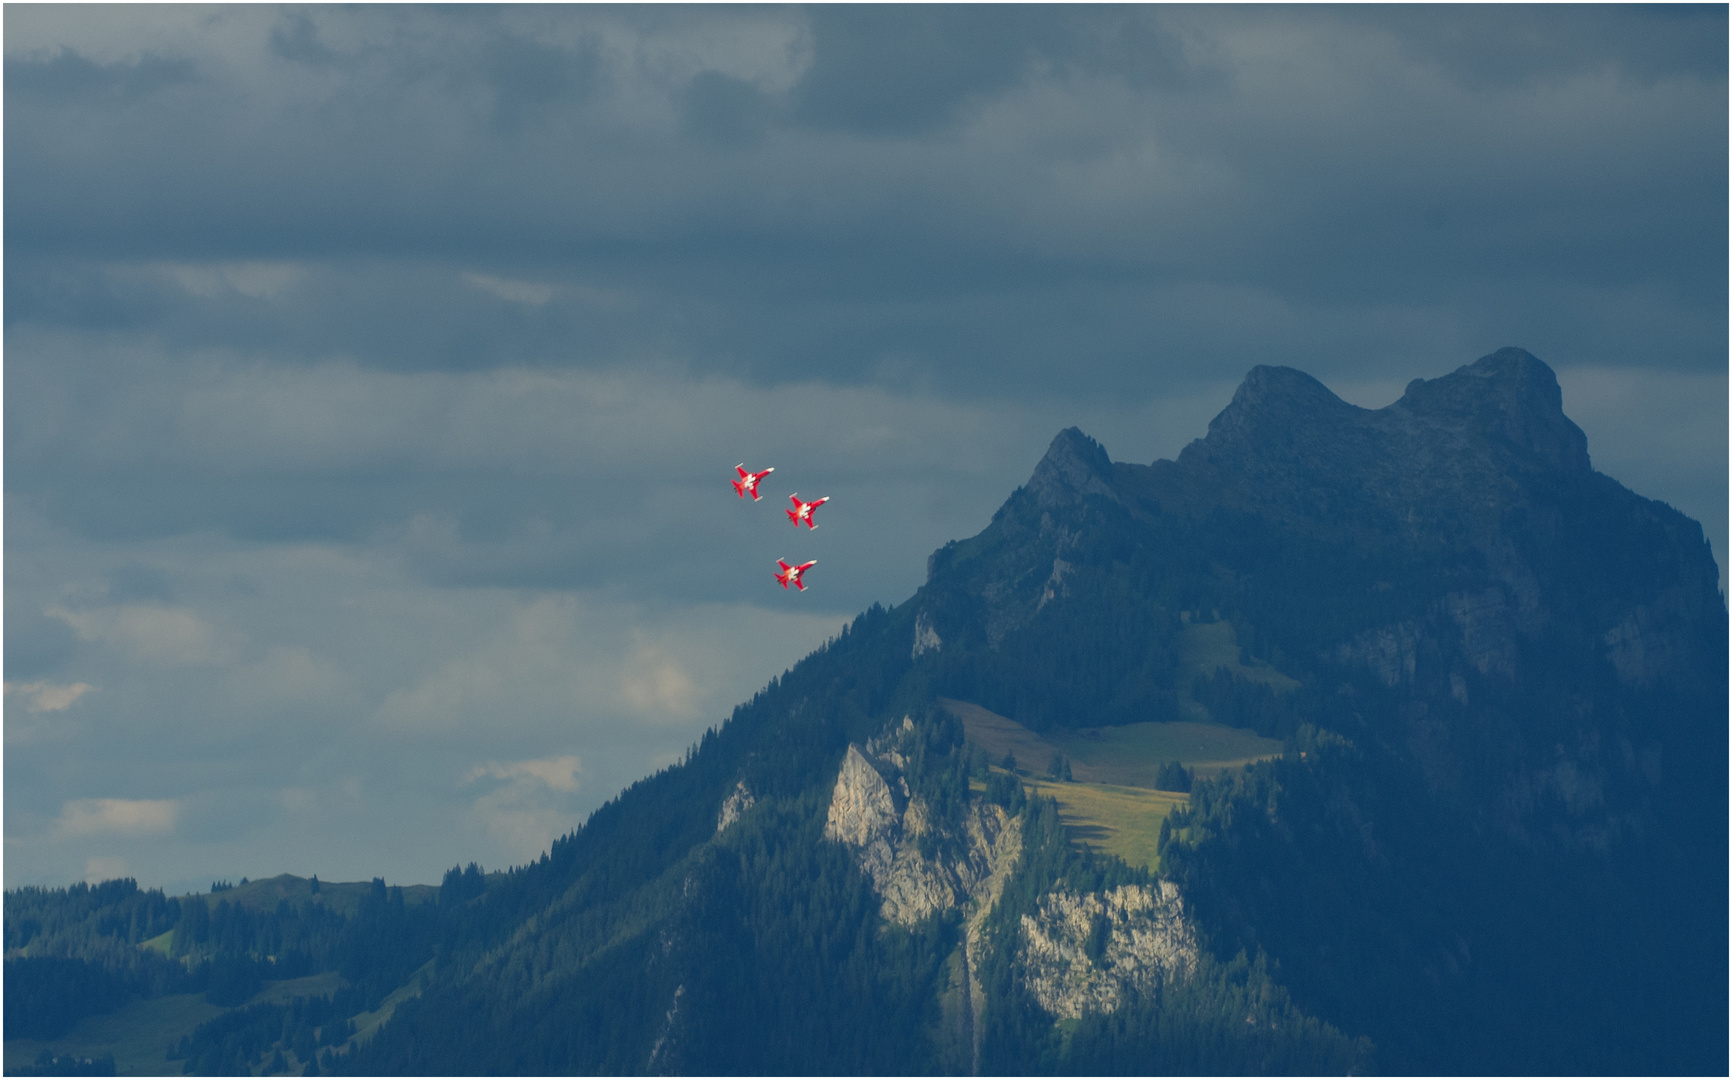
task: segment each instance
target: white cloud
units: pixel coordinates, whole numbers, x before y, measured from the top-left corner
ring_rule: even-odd
[[[464,782],[469,783],[484,777],[506,780],[526,780],[537,781],[554,791],[573,792],[579,787],[577,777],[582,768],[580,758],[575,755],[563,756],[503,763],[492,761],[474,767],[464,776]]]
[[[169,664],[188,664],[215,661],[226,652],[212,627],[197,613],[186,608],[149,605],[119,605],[73,610],[53,604],[44,609],[45,615],[65,621],[82,639],[116,646],[136,659]]]
[[[705,715],[717,719],[771,675],[839,629],[841,618],[774,613],[743,605],[686,605],[670,613],[597,594],[551,593],[528,599],[502,591],[492,594],[509,600],[480,616],[476,608],[465,641],[384,694],[373,719],[384,730],[441,739],[477,739],[488,733],[536,731],[539,738],[574,729],[613,740],[623,730],[689,725]]]
[[[54,833],[63,837],[102,835],[139,836],[170,832],[179,818],[179,803],[175,800],[133,800],[104,798],[71,800],[64,803],[60,816],[54,825]]]
[[[501,625],[495,624],[477,643],[417,678],[413,684],[391,690],[375,714],[387,728],[427,732],[455,732],[477,725],[489,725],[502,709],[509,708],[519,714],[569,714],[585,704],[587,683],[594,677],[587,669],[597,661],[594,648],[583,648],[579,633],[583,612],[578,600],[570,596],[548,595],[511,606]]]
[[[65,685],[59,685],[41,681],[25,683],[4,682],[4,693],[9,696],[15,692],[27,697],[29,701],[25,708],[32,712],[52,712],[65,710],[94,687],[82,682]]]
[[[547,850],[553,840],[579,823],[574,814],[555,807],[530,805],[516,789],[506,788],[478,799],[474,808],[474,813],[499,852],[511,863],[528,862]]]
[[[283,808],[293,813],[302,814],[319,808],[321,802],[318,791],[309,788],[299,787],[282,788],[278,793],[278,799]]]
[[[231,292],[254,299],[274,299],[297,285],[308,274],[305,267],[295,263],[255,261],[197,263],[154,263],[151,268],[168,278],[190,295],[203,299],[215,299]]]
[[[688,719],[697,715],[698,688],[677,659],[655,645],[640,643],[628,659],[620,675],[620,690],[626,702],[633,711],[646,716]]]
[[[120,857],[110,856],[94,856],[87,860],[84,877],[85,883],[94,885],[104,881],[119,879],[128,876],[126,859]]]
[[[546,303],[554,296],[556,289],[552,285],[503,278],[471,272],[463,274],[464,280],[480,290],[501,299],[531,307],[538,307]]]
[[[254,708],[296,704],[329,698],[349,689],[351,680],[347,672],[334,662],[299,645],[271,645],[262,659],[235,669],[229,678],[229,685],[240,702]]]
[[[511,762],[489,762],[473,767],[464,777],[465,784],[487,777],[506,781],[505,785],[476,799],[472,811],[498,849],[510,861],[529,861],[545,850],[555,837],[578,823],[565,797],[577,791],[581,761],[575,754],[555,757]]]

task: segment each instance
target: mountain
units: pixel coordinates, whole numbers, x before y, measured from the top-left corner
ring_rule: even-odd
[[[1387,409],[1359,410],[1295,369],[1256,367],[1206,434],[1170,462],[1119,464],[1078,429],[1064,431],[983,532],[933,553],[926,584],[896,609],[873,608],[706,734],[683,762],[633,785],[532,865],[493,875],[453,870],[434,901],[404,902],[377,883],[349,916],[283,885],[272,895],[275,940],[302,940],[300,967],[342,975],[334,995],[252,1000],[187,1037],[180,1057],[198,1072],[250,1062],[298,1070],[324,1042],[323,1066],[336,1072],[1075,1073],[1725,1073],[1727,1062],[1727,608],[1699,525],[1595,472],[1549,367],[1508,348],[1434,381],[1417,380]],[[141,899],[120,889],[105,908],[90,896],[6,894],[8,1033],[17,965],[53,957],[103,973],[100,926],[183,924],[164,948],[204,966],[245,961],[271,987],[263,914],[247,934],[196,931],[208,898]],[[14,935],[27,910],[70,910],[53,933]],[[1017,761],[1004,747],[1039,748],[1051,761]],[[1145,847],[1115,841],[1160,822]]]

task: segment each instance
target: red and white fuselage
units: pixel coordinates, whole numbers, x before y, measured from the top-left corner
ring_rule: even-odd
[[[804,502],[799,499],[796,493],[790,497],[795,507],[785,510],[792,524],[797,526],[803,523],[810,529],[816,528],[812,518],[813,514],[818,507],[829,501],[830,497],[824,497],[812,502]]]
[[[755,474],[747,471],[742,462],[735,467],[739,478],[732,481],[732,486],[743,500],[749,493],[754,502],[760,498],[757,488],[761,480],[774,470],[773,466]]]
[[[802,580],[803,574],[815,564],[816,559],[796,566],[791,566],[781,559],[777,559],[780,570],[774,575],[785,590],[792,583],[798,590],[803,591],[805,587]]]

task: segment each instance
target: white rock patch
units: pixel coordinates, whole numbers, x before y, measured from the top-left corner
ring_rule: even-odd
[[[1177,887],[1163,880],[1155,888],[1129,884],[1100,893],[1076,894],[1060,889],[1042,898],[1037,917],[1023,916],[1024,965],[1028,987],[1042,1007],[1058,1018],[1074,1019],[1091,1014],[1110,1014],[1118,1008],[1129,986],[1146,991],[1166,981],[1186,978],[1194,969],[1199,956],[1195,930],[1185,914]],[[1096,958],[1089,956],[1097,933],[1105,938]]]

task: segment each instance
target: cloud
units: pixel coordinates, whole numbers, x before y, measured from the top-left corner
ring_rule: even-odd
[[[110,856],[92,856],[87,861],[83,880],[88,884],[95,885],[104,881],[120,879],[128,876],[126,859],[120,857]]]
[[[1156,344],[1233,330],[1226,322],[1154,330],[1133,311],[1139,299],[1198,282],[1254,287],[1309,308],[1363,307],[1367,300],[1472,314],[1463,282],[1654,282],[1712,293],[1724,260],[1701,221],[1724,214],[1724,56],[1707,63],[1698,42],[1725,12],[1694,22],[1618,12],[1348,14],[1327,9],[1020,10],[988,18],[967,9],[817,9],[659,13],[577,9],[456,15],[419,9],[169,18],[135,36],[134,52],[177,40],[209,82],[140,112],[91,97],[75,115],[30,105],[9,117],[8,138],[26,150],[8,176],[9,197],[32,210],[9,231],[9,256],[79,244],[105,258],[196,243],[236,266],[286,248],[348,267],[376,288],[346,281],[288,319],[239,303],[233,316],[167,319],[177,334],[246,329],[248,336],[363,351],[405,364],[498,363],[575,340],[612,349],[621,335],[749,365],[754,379],[797,359],[856,377],[893,349],[930,349],[963,382],[1013,361],[1020,379],[1036,379],[1056,355],[1092,356],[1097,377],[1128,378]],[[500,333],[475,318],[484,305],[454,265],[533,292],[580,282],[652,296],[650,319],[602,326],[550,293],[528,325]],[[118,43],[88,17],[35,17],[6,44],[15,61],[63,47],[118,62]],[[436,252],[445,286],[435,291],[408,250]],[[535,73],[585,67],[581,87]],[[9,295],[9,318],[47,314]],[[284,55],[290,37],[319,48]]]
[[[538,307],[545,304],[554,296],[556,289],[552,285],[507,279],[470,272],[463,274],[464,280],[486,293],[511,302],[531,307]]]
[[[261,851],[308,871],[435,881],[455,856],[520,858],[693,739],[867,604],[905,599],[934,547],[979,531],[1061,428],[1078,423],[1121,461],[1171,456],[1204,427],[1253,364],[1293,364],[1370,407],[1506,344],[1524,345],[1556,368],[1599,468],[1704,520],[1724,554],[1725,360],[1726,73],[1724,8],[1025,8],[989,16],[971,9],[523,6],[193,7],[26,5],[6,9],[6,675],[17,685],[102,687],[51,713],[9,696],[7,815],[54,822],[77,784],[183,795],[180,823],[128,858],[170,880],[276,873]],[[73,839],[8,850],[8,874],[75,877],[88,854]],[[790,491],[835,496],[818,531],[796,536],[773,505]],[[723,483],[738,460],[778,467],[764,505],[741,504]],[[806,593],[783,595],[768,578],[775,557],[820,558]],[[582,784],[569,791],[512,768],[582,754]]]
[[[169,832],[174,829],[179,817],[179,803],[175,800],[136,800],[102,798],[70,800],[66,802],[53,828],[56,836],[75,837],[99,835],[144,836]]]
[[[554,839],[574,826],[571,813],[555,807],[532,805],[521,791],[508,788],[477,799],[473,811],[503,860],[513,864],[529,862],[548,849]]]
[[[192,664],[210,662],[222,656],[226,648],[212,627],[198,613],[186,608],[149,605],[120,605],[71,610],[57,604],[44,609],[44,613],[71,626],[81,639],[114,645],[136,659],[166,664]]]
[[[503,786],[478,798],[473,805],[474,815],[508,861],[529,861],[545,850],[555,837],[572,827],[572,816],[563,796],[576,792],[581,764],[577,755],[511,762],[489,762],[472,768],[464,777],[465,784],[487,777],[508,781]]]
[[[352,676],[336,663],[300,645],[270,645],[261,660],[235,668],[227,682],[240,702],[255,709],[296,708],[308,703],[346,695],[353,687]]]
[[[274,299],[293,287],[305,277],[307,272],[304,266],[291,263],[249,261],[205,264],[159,264],[151,268],[169,278],[189,295],[203,299],[217,298],[229,292],[253,299]]]
[[[620,688],[626,702],[633,711],[645,716],[690,719],[697,714],[698,689],[677,660],[653,645],[640,644],[633,652],[620,674]]]
[[[59,685],[41,681],[25,683],[8,682],[4,682],[4,692],[8,697],[15,692],[28,697],[29,702],[25,707],[32,712],[53,712],[66,710],[83,695],[95,688],[88,684],[80,682],[67,685]]]
[[[266,357],[141,355],[75,356],[52,345],[31,359],[86,367],[86,377],[108,379],[115,364],[127,363],[129,394],[104,395],[95,409],[79,415],[20,416],[15,453],[23,461],[64,468],[74,462],[108,470],[131,464],[180,469],[204,476],[357,472],[386,468],[431,470],[491,468],[569,477],[602,476],[629,495],[635,475],[665,475],[671,467],[688,476],[713,469],[709,455],[745,444],[769,454],[818,454],[826,468],[982,468],[1005,443],[992,404],[949,401],[884,387],[837,385],[795,370],[793,379],[764,385],[733,377],[698,374],[666,362],[614,370],[515,366],[468,373],[378,371],[339,361],[308,365],[272,363]],[[55,393],[85,396],[96,389],[75,376]]]
[[[578,785],[577,777],[581,769],[581,760],[575,755],[503,763],[491,761],[474,767],[464,776],[464,782],[469,783],[484,777],[506,780],[534,780],[555,791],[574,792]]]
[[[582,705],[599,657],[581,647],[585,612],[573,597],[547,596],[512,604],[488,630],[479,643],[445,660],[411,684],[393,689],[379,706],[375,718],[389,730],[456,734],[467,728],[490,725],[506,702],[520,715],[530,711],[539,719],[569,713]]]
[[[795,611],[780,613],[740,605],[686,604],[670,607],[641,605],[600,593],[544,595],[528,600],[503,592],[485,616],[471,614],[464,641],[385,694],[370,718],[381,730],[438,741],[477,742],[489,734],[548,737],[559,731],[578,731],[610,741],[643,738],[651,730],[686,729],[705,716],[717,718],[754,688],[733,671],[742,650],[764,653],[763,679],[822,641],[843,620]]]

